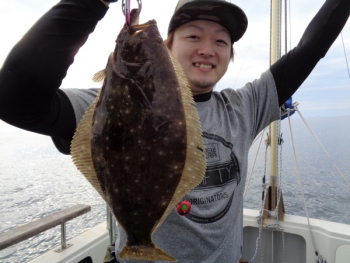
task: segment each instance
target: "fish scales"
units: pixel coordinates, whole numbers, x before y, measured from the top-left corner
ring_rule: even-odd
[[[155,21],[153,20],[141,25],[124,26],[116,41],[116,48],[109,57],[106,69],[98,74],[95,78],[104,78],[103,86],[97,98],[87,111],[78,127],[72,143],[71,149],[73,161],[79,169],[106,201],[127,235],[127,243],[120,254],[121,259],[126,257],[144,260],[162,260],[177,261],[173,257],[154,245],[150,236],[162,223],[181,198],[191,189],[199,184],[205,172],[205,161],[199,120],[185,74],[166,48],[160,35]]]

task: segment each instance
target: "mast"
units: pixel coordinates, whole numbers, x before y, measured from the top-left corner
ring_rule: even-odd
[[[277,186],[278,167],[279,159],[278,161],[279,152],[278,145],[279,147],[280,120],[274,122],[270,124],[270,167],[270,186],[265,200],[265,204],[264,209],[271,211],[275,211],[278,200],[278,193],[280,193],[281,197],[278,208],[278,218],[274,218],[279,220],[283,220],[284,214],[284,206],[282,197],[282,193],[278,191],[280,191]],[[270,49],[270,65],[273,65],[281,56],[281,32],[282,10],[282,0],[271,0],[271,16]],[[264,211],[263,216],[264,218],[268,218],[269,214]]]

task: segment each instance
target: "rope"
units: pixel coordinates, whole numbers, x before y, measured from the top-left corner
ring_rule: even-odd
[[[259,228],[259,234],[256,241],[256,248],[253,256],[250,262],[253,262],[258,252],[260,246],[260,252],[261,262],[263,262],[262,243],[261,236],[262,238],[262,229],[263,227],[272,231],[282,231],[283,247],[283,263],[285,257],[284,253],[285,249],[284,244],[284,238],[283,229],[279,223],[278,222],[278,207],[281,200],[281,195],[279,191],[277,197],[278,199],[275,211],[270,211],[263,208],[264,206],[264,198],[262,198],[261,205],[260,213],[258,217],[256,218]],[[267,134],[267,138],[265,141],[266,149],[265,151],[264,174],[262,182],[262,195],[263,197],[267,195],[268,193],[268,188],[266,184],[265,183],[265,178],[267,167],[267,153],[268,148],[270,145],[270,138],[269,134]],[[262,216],[263,212],[267,212],[268,213],[270,217],[277,217],[277,223],[271,223],[264,225],[262,225],[262,220],[263,220]],[[279,189],[281,184],[281,179],[278,183]],[[281,146],[281,144],[278,145]],[[281,169],[280,166],[279,169]]]
[[[302,115],[300,111],[296,106],[296,110],[302,119],[309,130],[321,147],[336,169],[344,180],[348,187],[350,188],[350,184],[349,183],[345,177],[337,166],[332,159],[326,150],[316,136],[309,126],[306,121]]]
[[[256,248],[253,257],[250,261],[252,263],[256,256],[258,252],[260,245],[261,257],[261,262],[263,261],[262,248],[261,240],[262,228],[262,214],[264,210],[263,208],[264,206],[264,198],[262,198],[261,204],[260,215],[256,218],[259,228],[259,233],[256,242]],[[263,179],[262,189],[262,196],[266,195],[268,191],[268,190],[265,183],[265,179],[267,163],[267,151],[269,144],[265,142],[266,146],[265,153],[264,173]],[[267,133],[267,135],[269,139],[269,135]],[[262,140],[263,136],[261,139]]]
[[[291,44],[291,11],[290,2],[292,1],[289,0],[289,30],[290,28],[289,33],[290,37],[289,38],[289,43],[290,41],[289,46],[291,50],[292,45]]]
[[[248,182],[247,182],[243,197],[243,201],[245,198],[245,196],[248,191],[250,183],[251,178],[253,173],[253,171],[255,167],[256,162],[260,148],[262,141],[263,137],[262,135],[266,129],[267,127],[260,133],[259,137],[260,135],[261,137],[260,142],[257,150],[254,162],[250,173],[248,178]],[[255,140],[253,143],[254,144]]]
[[[266,225],[264,225],[265,228],[273,231],[283,231],[283,229],[280,224],[276,223],[270,223]]]
[[[265,127],[265,129],[261,132],[259,133],[257,137],[256,137],[252,143],[252,145],[251,145],[252,147],[255,143],[260,137],[261,136],[262,136],[267,127]]]
[[[263,262],[262,243],[261,237],[262,235],[262,229],[263,227],[272,231],[282,231],[283,249],[283,263],[285,256],[284,236],[283,229],[278,222],[278,207],[281,200],[281,194],[278,190],[277,197],[277,204],[274,211],[270,211],[263,208],[264,206],[264,198],[262,198],[261,204],[260,215],[256,218],[259,228],[259,234],[256,241],[256,248],[253,256],[250,262],[253,262],[257,254],[260,246],[260,252],[261,262]],[[264,174],[262,182],[262,197],[266,196],[268,193],[268,188],[265,182],[265,178],[267,167],[267,151],[270,144],[270,137],[268,133],[265,141],[266,149],[265,151]],[[262,226],[262,216],[263,212],[267,212],[271,218],[272,217],[277,218],[277,223],[270,223]],[[281,179],[278,182],[278,188],[281,189]],[[279,167],[279,176],[281,173],[281,167]],[[281,136],[278,141],[282,142]],[[281,147],[282,143],[277,144]],[[260,147],[262,139],[261,139],[259,147]],[[281,156],[281,150],[280,153]]]
[[[288,49],[287,44],[288,39],[286,38],[288,38],[287,35],[287,30],[288,32],[287,27],[287,18],[288,20],[287,11],[287,0],[285,0],[285,54],[286,54]]]
[[[282,235],[282,239],[283,253],[283,263],[285,262],[285,241],[284,237],[284,233],[283,229],[281,233]]]
[[[302,195],[304,206],[304,210],[307,218],[308,224],[308,226],[310,233],[313,245],[315,251],[317,250],[316,247],[314,238],[311,227],[310,222],[309,216],[308,214],[307,207],[305,199],[304,189],[301,180],[300,171],[297,159],[295,147],[293,134],[291,124],[289,114],[288,116],[289,125],[291,136],[293,149],[296,166],[298,178],[299,180],[300,188]]]
[[[251,260],[249,261],[252,263],[256,256],[258,252],[258,250],[260,245],[261,255],[261,263],[263,259],[262,250],[261,240],[262,226],[261,221],[262,223],[262,211],[260,211],[260,215],[257,217],[257,221],[259,226],[259,232],[258,236],[256,240],[256,248],[253,256]]]
[[[280,147],[279,154],[280,154],[279,161],[280,162],[278,167],[277,182],[277,200],[278,200],[276,205],[275,212],[277,218],[277,222],[279,221],[278,214],[279,210],[279,205],[281,197],[281,178],[282,172],[281,174],[282,168],[282,140],[280,135],[278,138],[278,146]]]
[[[279,138],[278,137],[279,142],[278,144],[280,148],[280,152],[279,150],[280,155],[279,162],[280,162],[279,169],[279,173],[277,178],[278,180],[278,187],[279,191],[277,192],[277,196],[278,200],[276,208],[277,220],[278,221],[279,221],[278,214],[278,209],[282,194],[282,146],[283,144],[282,133]],[[281,231],[282,237],[282,250],[283,248],[282,257],[282,263],[286,262],[285,261],[285,250],[284,235],[284,231],[282,227],[278,224],[278,231]]]
[[[348,62],[345,48],[343,37],[342,33],[341,31],[341,35],[340,33],[341,37],[343,46],[345,58],[348,71],[349,77],[350,80],[350,74]]]

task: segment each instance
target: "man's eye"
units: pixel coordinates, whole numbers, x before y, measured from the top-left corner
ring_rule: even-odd
[[[198,39],[198,37],[194,35],[190,35],[192,36],[188,36],[188,38],[193,39]]]
[[[227,45],[227,42],[223,40],[217,40],[218,43]]]

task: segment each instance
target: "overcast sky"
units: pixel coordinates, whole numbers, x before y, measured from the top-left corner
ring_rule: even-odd
[[[350,82],[344,55],[343,44],[339,36],[325,57],[317,66],[295,95],[293,99],[300,102],[299,109],[308,116],[341,115],[350,115]],[[215,90],[220,90],[224,88],[239,88],[247,82],[259,77],[262,72],[269,68],[269,20],[270,0],[236,0],[232,2],[239,6],[246,12],[249,22],[248,30],[244,36],[235,46],[235,61],[231,64],[227,73],[217,85]],[[82,88],[99,87],[90,80],[94,73],[104,68],[109,54],[114,48],[116,36],[124,24],[124,17],[121,10],[121,0],[119,2],[111,4],[108,12],[104,19],[99,23],[87,42],[80,50],[68,72],[67,77],[63,80],[62,88]],[[34,0],[30,1],[18,0],[0,1],[0,34],[1,38],[0,61],[1,66],[11,48],[32,25],[43,14],[51,7],[56,4],[57,0]],[[322,5],[325,0],[291,0],[291,43],[293,47],[297,44],[306,26]],[[140,23],[153,19],[157,21],[161,34],[165,39],[169,20],[175,8],[177,0],[143,0],[143,4]],[[348,22],[343,31],[345,49],[350,57],[350,27]],[[131,4],[136,5],[137,1],[133,0]]]

